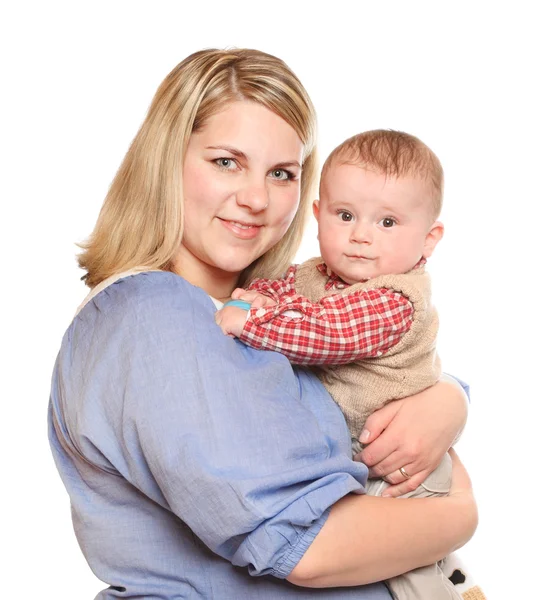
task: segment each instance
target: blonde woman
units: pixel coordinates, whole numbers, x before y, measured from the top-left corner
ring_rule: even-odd
[[[108,586],[97,598],[237,598],[391,598],[384,585],[373,583],[438,560],[470,539],[476,525],[476,508],[467,474],[454,454],[454,485],[449,498],[399,500],[363,496],[368,467],[351,459],[350,440],[342,414],[314,375],[293,368],[282,355],[252,350],[221,334],[213,313],[235,288],[258,276],[275,277],[284,272],[299,245],[316,175],[315,116],[309,97],[294,74],[277,58],[252,50],[209,50],[193,54],[177,66],[162,83],[112,185],[95,228],[79,259],[91,291],[64,337],[53,375],[49,418],[52,453],[71,499],[74,530],[91,568]],[[385,474],[397,496],[408,486],[398,469],[404,464],[412,465],[414,474],[432,471],[464,425],[466,409],[460,387],[446,380],[423,393],[394,403],[391,411],[382,409],[367,422],[372,441],[362,457],[375,474]]]

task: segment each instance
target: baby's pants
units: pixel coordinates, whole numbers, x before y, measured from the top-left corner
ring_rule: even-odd
[[[385,581],[391,593],[396,600],[462,600],[461,595],[455,590],[455,586],[443,573],[438,564],[427,566],[415,569],[404,574]],[[421,498],[448,495],[451,486],[452,464],[450,457],[447,453],[441,463],[417,489],[402,496],[406,498]],[[366,490],[369,495],[380,496],[390,485],[381,479],[369,479],[366,486]]]

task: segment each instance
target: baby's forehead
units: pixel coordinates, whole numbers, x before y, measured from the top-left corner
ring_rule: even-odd
[[[393,179],[406,179],[411,178],[413,179],[424,180],[423,176],[412,171],[404,173],[396,174],[391,171],[386,171],[378,166],[352,160],[347,160],[344,156],[343,158],[333,160],[330,164],[325,165],[321,177],[321,181],[338,176],[349,177],[360,177],[368,173],[372,178]]]
[[[321,174],[320,186],[328,188],[333,185],[346,184],[356,185],[360,187],[377,186],[384,187],[390,185],[396,188],[405,188],[414,183],[416,187],[429,189],[431,185],[427,178],[420,174],[412,172],[398,175],[392,173],[388,173],[376,167],[370,165],[341,161],[328,166]]]
[[[403,205],[409,207],[425,208],[426,211],[431,210],[433,202],[433,189],[428,180],[419,174],[411,173],[396,175],[388,174],[381,170],[367,165],[340,161],[328,166],[321,175],[320,192],[320,201],[338,202],[346,200],[350,203],[361,204],[368,201],[373,203],[379,201],[388,204]]]

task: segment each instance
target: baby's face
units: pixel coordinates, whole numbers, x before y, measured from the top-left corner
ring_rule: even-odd
[[[321,255],[330,269],[348,283],[354,283],[386,274],[398,274],[408,272],[424,256],[431,254],[430,232],[434,225],[431,210],[432,205],[430,187],[423,180],[412,177],[388,178],[383,174],[352,165],[337,165],[330,168],[321,184],[321,197],[314,210],[318,225]]]

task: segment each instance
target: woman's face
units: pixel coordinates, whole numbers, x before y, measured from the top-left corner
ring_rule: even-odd
[[[185,227],[181,248],[175,260],[175,270],[192,283],[201,287],[211,294],[220,297],[229,296],[243,270],[277,243],[287,231],[297,209],[300,196],[300,177],[303,158],[303,145],[295,130],[280,117],[261,105],[250,101],[239,101],[228,105],[224,110],[210,117],[202,128],[191,136],[186,153],[183,171],[185,207]]]

